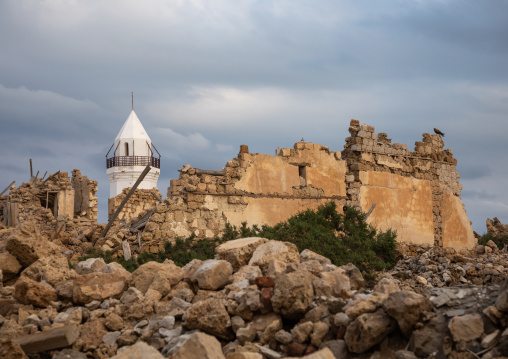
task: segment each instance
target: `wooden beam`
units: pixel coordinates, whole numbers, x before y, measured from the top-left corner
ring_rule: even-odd
[[[216,171],[208,170],[195,169],[197,174],[213,175],[216,176],[225,176],[225,170]]]
[[[8,185],[0,194],[1,195],[2,195],[17,181],[12,181],[11,184]]]
[[[26,335],[12,339],[12,341],[18,344],[25,353],[35,353],[67,347],[73,344],[79,336],[79,327],[75,324],[71,324],[66,326],[47,330],[42,332],[29,335]]]
[[[43,184],[47,182],[47,181],[60,173],[60,170],[55,173],[51,175],[45,180],[44,180]]]
[[[31,181],[33,177],[33,170],[32,163],[32,159],[29,159],[30,165],[30,177]]]
[[[147,175],[151,168],[148,164],[138,178],[134,185],[120,204],[119,206],[100,235],[99,238],[101,238],[105,237],[112,225],[114,221],[120,213],[123,208],[127,202],[144,178]]]
[[[152,190],[151,193],[154,198],[160,203],[164,202],[161,200],[163,199],[159,197],[155,192],[155,191]]]

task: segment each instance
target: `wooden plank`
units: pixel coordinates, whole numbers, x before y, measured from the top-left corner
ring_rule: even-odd
[[[42,332],[29,335],[26,335],[12,339],[12,341],[18,344],[22,348],[25,353],[38,353],[44,351],[57,349],[67,347],[73,344],[79,336],[79,327],[75,324],[71,324],[66,326],[47,330]]]
[[[0,194],[1,195],[2,195],[14,184],[15,184],[16,181],[12,181],[11,184],[8,185]]]
[[[17,227],[19,222],[18,217],[19,219],[19,204],[17,203],[11,203],[10,207],[11,221],[11,226],[13,227]]]

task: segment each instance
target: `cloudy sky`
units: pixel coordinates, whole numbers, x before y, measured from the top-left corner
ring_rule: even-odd
[[[238,153],[240,144],[247,144],[251,152],[274,154],[275,147],[290,147],[300,139],[329,146],[331,150],[342,151],[350,119],[355,118],[412,149],[422,134],[436,127],[446,133],[445,147],[454,150],[463,186],[462,198],[475,231],[485,233],[485,219],[495,217],[508,224],[508,161],[507,153],[508,118],[508,1],[447,0],[213,0],[1,0],[0,9],[0,192],[14,179],[18,185],[29,180],[29,161],[32,157],[35,171],[69,171],[77,167],[88,177],[99,181],[100,220],[105,222],[109,187],[105,165],[106,153],[130,111],[132,90],[135,97],[135,111],[162,156],[159,187],[164,196],[171,178],[178,178],[177,169],[187,163],[202,169],[219,169]]]

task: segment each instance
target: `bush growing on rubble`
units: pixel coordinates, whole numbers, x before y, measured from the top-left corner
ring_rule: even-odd
[[[360,270],[366,279],[373,279],[376,271],[388,269],[395,265],[398,255],[396,249],[396,233],[391,230],[378,233],[376,229],[364,221],[365,214],[351,207],[345,207],[343,215],[337,213],[335,202],[331,202],[319,207],[316,211],[308,210],[301,212],[287,220],[272,227],[264,225],[261,229],[250,234],[275,240],[292,242],[297,246],[299,251],[308,249],[329,258],[336,265],[355,264]]]
[[[133,271],[140,265],[150,261],[162,262],[167,259],[173,260],[177,266],[183,266],[193,259],[207,260],[214,257],[216,246],[229,240],[253,236],[294,243],[300,252],[307,249],[327,257],[336,265],[355,264],[360,270],[366,279],[373,279],[376,271],[388,269],[394,266],[398,255],[396,249],[396,233],[390,230],[383,232],[379,232],[373,227],[365,222],[365,214],[350,207],[345,207],[343,216],[338,213],[335,202],[331,202],[319,207],[316,211],[308,210],[301,212],[285,221],[273,226],[264,225],[260,228],[254,224],[250,229],[245,221],[240,228],[227,224],[223,234],[221,238],[196,240],[193,235],[185,239],[177,238],[174,243],[167,241],[164,245],[164,250],[154,254],[146,252],[140,254],[135,258],[126,261],[121,258],[116,260],[128,270]],[[99,256],[111,261],[111,254],[95,252],[91,255]],[[84,258],[91,258],[90,254]]]
[[[508,237],[507,235],[501,236],[496,236],[491,233],[487,233],[478,238],[478,244],[483,245],[485,245],[491,240],[496,244],[499,249],[503,249],[506,246],[508,246]]]

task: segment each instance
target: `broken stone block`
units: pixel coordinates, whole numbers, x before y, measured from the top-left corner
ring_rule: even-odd
[[[212,290],[216,290],[226,285],[229,278],[233,274],[233,269],[230,263],[224,260],[205,260],[202,264],[194,273],[191,278],[193,282],[194,281],[198,283],[199,288],[203,289]]]
[[[26,304],[31,304],[37,307],[47,307],[50,302],[57,300],[56,290],[49,285],[45,285],[41,283],[34,281],[26,277],[22,277],[16,282],[13,297],[20,302]]]
[[[238,271],[240,268],[248,263],[257,247],[267,241],[265,238],[255,237],[248,237],[235,240],[228,241],[216,247],[215,251],[216,255],[214,258],[228,261],[232,265],[234,272]]]

